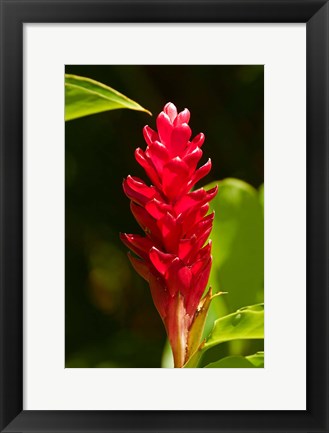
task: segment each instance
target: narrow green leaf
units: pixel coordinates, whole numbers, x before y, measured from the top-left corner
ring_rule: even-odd
[[[175,337],[171,340],[169,339],[173,353],[175,367],[181,368],[184,364],[186,351],[187,339],[187,332],[185,324],[182,320],[186,320],[186,311],[184,305],[184,296],[179,292],[174,304],[171,304],[171,308],[173,308],[173,313],[171,317],[170,321],[168,325],[175,329]]]
[[[201,341],[205,323],[207,315],[212,298],[212,289],[210,288],[205,296],[202,301],[202,305],[197,311],[189,332],[188,336],[187,353],[186,360],[197,350],[199,346]]]
[[[232,356],[226,357],[215,362],[208,364],[203,368],[264,368],[264,352],[257,352],[256,354],[244,357],[242,356]]]
[[[98,113],[109,110],[120,109],[124,108],[139,111],[143,111],[151,115],[150,112],[134,101],[110,87],[89,78],[77,76],[75,75],[65,74],[65,121],[71,120],[85,116]]]
[[[209,349],[219,344],[233,340],[252,339],[264,339],[264,304],[258,304],[246,307],[240,309],[234,313],[228,315],[215,321],[213,329],[208,338],[201,346],[199,350],[193,355],[185,366],[185,367],[190,368],[197,367],[202,355]]]

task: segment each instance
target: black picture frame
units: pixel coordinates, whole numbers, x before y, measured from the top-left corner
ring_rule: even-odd
[[[217,0],[155,1],[67,0],[1,0],[1,258],[0,262],[1,270],[0,388],[0,429],[5,432],[137,432],[329,432],[328,411],[328,350],[329,346],[328,319],[328,155],[329,112],[328,108],[329,50],[329,2],[322,0]],[[23,23],[40,23],[44,23],[165,22],[195,22],[212,23],[216,22],[263,23],[307,23],[307,410],[303,411],[31,411],[23,410],[23,310],[23,115]]]

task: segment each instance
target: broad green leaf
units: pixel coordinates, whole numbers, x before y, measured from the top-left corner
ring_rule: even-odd
[[[232,356],[226,357],[218,361],[208,364],[203,368],[264,368],[264,352],[257,352],[256,354],[244,357],[242,356]]]
[[[77,76],[75,75],[65,74],[65,121],[71,120],[85,116],[98,113],[109,110],[120,109],[124,108],[139,111],[143,111],[151,115],[150,112],[134,101],[110,87],[89,78]]]
[[[251,306],[245,307],[238,310],[236,312],[217,320],[214,324],[214,328],[206,341],[204,345],[205,350],[216,345],[226,341],[241,339],[260,339],[264,338],[264,304],[258,304]]]
[[[215,321],[214,326],[207,340],[201,345],[199,350],[193,355],[185,366],[189,368],[197,367],[202,355],[209,349],[219,344],[233,340],[252,339],[264,339],[264,304],[258,304],[246,307],[240,309],[234,313],[228,315]]]
[[[256,354],[247,356],[246,357],[247,360],[252,363],[255,367],[260,368],[264,368],[264,352],[257,352]]]
[[[255,368],[255,366],[244,357],[242,356],[229,356],[207,365],[203,368]]]
[[[217,184],[219,189],[216,198],[212,201],[211,206],[216,212],[213,229],[210,236],[213,243],[212,249],[213,263],[209,283],[214,292],[221,291],[228,292],[226,296],[218,298],[211,307],[211,314],[216,307],[217,318],[236,310],[244,305],[248,305],[263,301],[263,296],[259,300],[259,293],[263,293],[264,267],[264,224],[263,211],[260,201],[258,191],[248,184],[240,180],[229,178],[222,181],[214,182],[206,187],[207,190]]]

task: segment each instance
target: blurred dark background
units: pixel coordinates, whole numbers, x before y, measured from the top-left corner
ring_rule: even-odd
[[[211,156],[213,164],[212,172],[198,186],[227,177],[238,177],[258,188],[263,182],[264,132],[264,69],[261,65],[206,66],[77,66],[66,66],[66,73],[89,77],[112,87],[140,104],[153,113],[153,118],[142,112],[126,110],[114,110],[66,122],[65,146],[66,182],[65,200],[66,204],[65,343],[66,367],[160,367],[163,348],[166,338],[162,323],[153,304],[147,284],[132,269],[126,255],[127,248],[119,241],[119,232],[140,233],[139,227],[130,213],[129,201],[122,191],[122,179],[130,174],[146,179],[144,172],[134,159],[134,151],[136,147],[146,148],[141,129],[147,124],[154,128],[156,116],[167,102],[173,102],[180,111],[186,107],[191,111],[190,125],[194,136],[201,131],[206,135],[202,164]]]

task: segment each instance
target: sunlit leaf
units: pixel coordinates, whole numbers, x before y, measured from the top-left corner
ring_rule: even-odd
[[[169,340],[167,339],[164,347],[162,356],[161,365],[162,368],[174,368],[174,361],[171,346],[170,348]]]
[[[143,111],[151,115],[151,113],[136,102],[108,86],[89,78],[77,76],[75,75],[65,74],[65,119],[66,121],[109,110],[120,109],[124,108],[139,111]]]
[[[240,309],[234,313],[228,315],[215,321],[213,329],[205,342],[201,345],[199,350],[193,355],[185,366],[186,367],[197,367],[202,355],[209,349],[222,343],[234,340],[249,339],[264,339],[264,304],[258,304],[246,307]]]
[[[216,211],[213,230],[211,234],[213,262],[209,284],[215,292],[221,291],[228,292],[226,296],[218,298],[211,307],[212,314],[215,307],[218,318],[245,305],[250,305],[264,300],[258,296],[263,291],[264,269],[264,224],[263,211],[260,201],[258,191],[248,184],[240,180],[230,178],[207,185],[206,190],[218,184],[219,189],[216,197],[210,205]]]
[[[256,354],[244,357],[242,356],[232,356],[226,357],[218,361],[208,364],[203,368],[264,368],[264,352],[257,352]]]
[[[203,368],[255,368],[255,366],[244,357],[242,356],[229,356],[207,365]]]
[[[264,184],[262,184],[259,188],[259,199],[263,209],[264,209]]]
[[[247,356],[246,357],[247,360],[252,363],[255,367],[260,368],[264,368],[264,352],[257,352],[256,354]]]

